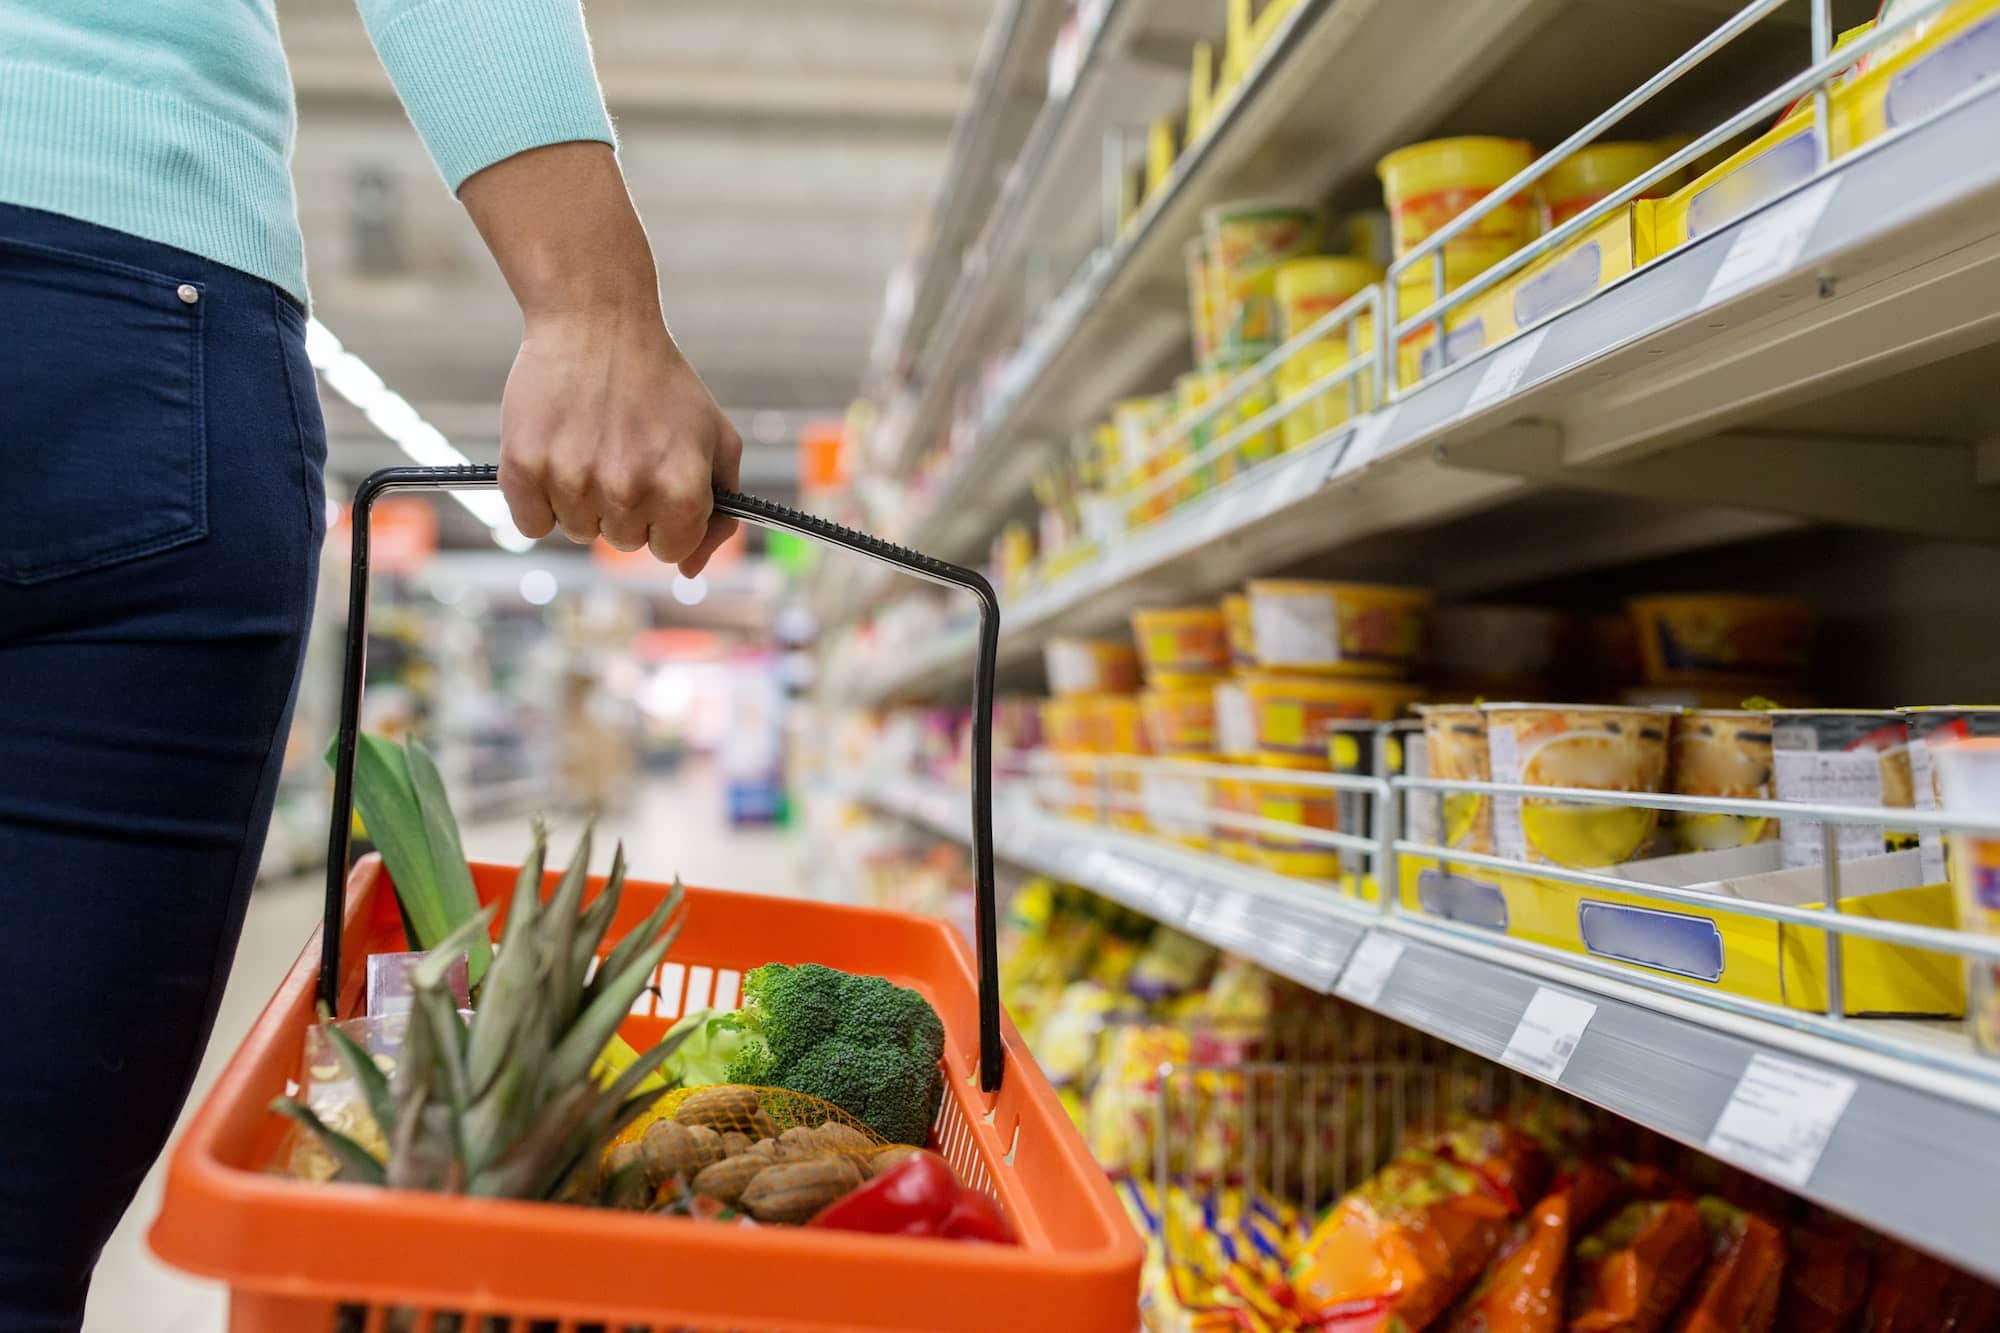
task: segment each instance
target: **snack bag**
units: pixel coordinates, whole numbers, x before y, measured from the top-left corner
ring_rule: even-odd
[[[1870,1289],[1873,1259],[1867,1233],[1861,1227],[1829,1213],[1820,1213],[1790,1230],[1784,1285],[1782,1327],[1789,1333],[1849,1333],[1854,1328]]]
[[[1479,1122],[1436,1141],[1435,1146],[1407,1149],[1357,1190],[1340,1200],[1315,1228],[1290,1274],[1298,1311],[1322,1329],[1422,1329],[1439,1316],[1488,1263],[1505,1239],[1508,1221],[1519,1214],[1518,1187],[1546,1178],[1546,1157],[1526,1137],[1492,1122]]]
[[[1700,1212],[1692,1202],[1674,1200],[1629,1203],[1602,1227],[1578,1245],[1573,1255],[1568,1306],[1569,1333],[1653,1333],[1662,1328],[1695,1276],[1708,1252]]]
[[[1673,1324],[1675,1333],[1770,1333],[1775,1324],[1782,1285],[1786,1249],[1777,1226],[1720,1198],[1706,1196],[1696,1203],[1709,1238],[1709,1263]]]
[[[1562,1327],[1565,1265],[1575,1237],[1623,1192],[1618,1176],[1606,1168],[1585,1162],[1564,1175],[1517,1227],[1505,1246],[1445,1324],[1446,1333],[1559,1333]]]

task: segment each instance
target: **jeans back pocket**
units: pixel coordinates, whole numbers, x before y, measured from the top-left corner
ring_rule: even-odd
[[[33,584],[126,561],[200,539],[207,531],[201,287],[173,277],[70,251],[0,238],[0,485],[0,583]]]

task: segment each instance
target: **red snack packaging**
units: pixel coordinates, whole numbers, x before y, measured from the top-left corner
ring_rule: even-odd
[[[1673,1325],[1674,1333],[1770,1333],[1775,1325],[1786,1257],[1783,1236],[1774,1224],[1723,1199],[1708,1196],[1696,1203],[1709,1239],[1709,1262]]]
[[[1608,1169],[1587,1162],[1566,1175],[1536,1204],[1446,1323],[1446,1333],[1559,1333],[1563,1325],[1566,1263],[1573,1241],[1624,1189],[1618,1177]]]
[[[1572,1257],[1568,1328],[1571,1333],[1658,1333],[1681,1299],[1707,1256],[1707,1241],[1698,1209],[1691,1201],[1671,1200],[1629,1203],[1577,1247]]]
[[[1788,1238],[1788,1260],[1785,1271],[1781,1326],[1789,1333],[1853,1333],[1869,1293],[1874,1259],[1867,1231],[1833,1214],[1818,1213],[1791,1229]]]

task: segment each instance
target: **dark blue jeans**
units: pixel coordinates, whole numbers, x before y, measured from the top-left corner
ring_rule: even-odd
[[[168,1137],[203,1052],[233,955],[269,818],[310,615],[324,524],[324,428],[304,344],[305,313],[271,284],[178,250],[44,212],[0,205],[0,1332],[76,1329],[96,1256]]]

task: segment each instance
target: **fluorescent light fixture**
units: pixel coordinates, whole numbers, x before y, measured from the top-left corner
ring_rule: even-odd
[[[691,607],[699,605],[705,600],[708,592],[708,586],[704,575],[698,575],[691,579],[683,575],[677,573],[671,588],[672,595],[676,601],[683,605]]]
[[[531,605],[544,606],[550,603],[557,594],[558,586],[555,576],[547,570],[538,567],[529,569],[521,577],[519,584],[520,595]]]
[[[385,385],[381,378],[356,355],[344,349],[339,339],[316,318],[308,318],[306,348],[310,362],[334,391],[350,403],[414,462],[422,466],[468,466],[471,461],[442,432],[422,418],[413,405]],[[487,526],[495,543],[511,552],[525,552],[536,545],[514,527],[505,500],[495,491],[449,491],[455,500]],[[553,597],[554,580],[543,571]],[[529,596],[525,577],[522,595]]]

